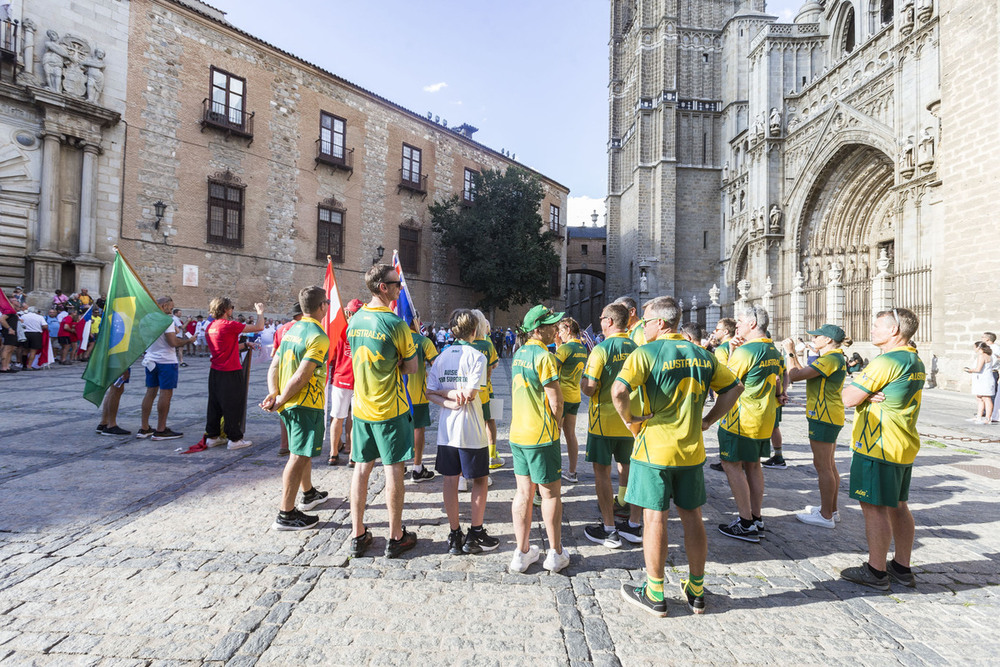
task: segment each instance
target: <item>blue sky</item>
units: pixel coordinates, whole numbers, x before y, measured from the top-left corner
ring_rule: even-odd
[[[453,126],[465,122],[480,128],[475,139],[497,150],[507,149],[521,162],[571,188],[568,223],[588,222],[593,208],[602,214],[607,178],[608,49],[610,6],[609,0],[509,0],[497,3],[474,0],[380,0],[365,2],[334,0],[287,0],[283,3],[254,0],[208,0],[209,4],[226,12],[233,25],[422,115],[430,111]],[[788,21],[802,2],[785,0],[769,3],[769,11]]]

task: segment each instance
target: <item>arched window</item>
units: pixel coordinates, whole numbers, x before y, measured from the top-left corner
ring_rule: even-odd
[[[881,0],[881,22],[883,26],[892,23],[894,15],[894,4],[893,0]]]
[[[846,55],[852,53],[856,46],[855,14],[853,6],[850,6],[845,13],[842,24],[843,46],[843,53]]]

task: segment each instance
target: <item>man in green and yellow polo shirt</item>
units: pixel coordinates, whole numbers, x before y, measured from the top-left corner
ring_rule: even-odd
[[[286,332],[268,370],[268,395],[259,405],[267,412],[277,411],[288,435],[289,458],[284,469],[282,497],[278,516],[273,525],[276,530],[288,531],[315,528],[319,517],[303,513],[325,502],[329,494],[315,490],[311,478],[311,459],[321,453],[325,434],[324,398],[329,341],[321,323],[327,315],[330,303],[323,287],[311,286],[300,291],[298,301],[305,316]],[[296,507],[295,496],[300,487],[303,493],[302,501]]]
[[[590,397],[586,460],[592,463],[595,477],[595,487],[602,523],[586,526],[584,530],[587,539],[610,548],[620,548],[623,538],[633,543],[642,543],[642,508],[631,505],[629,518],[616,523],[614,512],[614,497],[611,476],[612,459],[618,464],[620,486],[627,493],[630,459],[635,437],[619,416],[612,400],[612,391],[615,379],[628,357],[637,347],[627,334],[628,310],[623,304],[611,303],[603,309],[600,321],[605,340],[594,347],[588,359],[581,384],[581,392]],[[636,411],[641,411],[636,401]]]
[[[883,351],[843,391],[844,407],[856,407],[852,436],[853,454],[850,479],[850,495],[859,500],[864,515],[869,553],[868,561],[860,566],[846,569],[840,574],[844,579],[880,590],[888,590],[890,581],[909,587],[915,586],[915,579],[910,568],[915,529],[913,517],[908,507],[908,495],[913,462],[920,448],[920,439],[916,427],[925,379],[925,369],[912,342],[919,325],[917,316],[907,308],[878,312],[871,329],[871,342]],[[893,559],[886,563],[890,543],[896,547]]]
[[[386,492],[389,517],[389,538],[385,552],[386,557],[394,558],[416,545],[416,536],[402,526],[402,512],[404,493],[404,462],[413,457],[414,428],[402,375],[415,373],[418,369],[417,352],[408,325],[390,310],[390,304],[398,298],[401,290],[399,277],[389,264],[375,264],[366,273],[365,282],[373,298],[350,319],[347,333],[355,382],[353,402],[353,439],[351,457],[356,464],[351,484],[351,508],[353,532],[350,552],[352,556],[361,556],[374,539],[363,523],[369,477],[377,459],[381,458],[386,476]]]
[[[626,360],[614,384],[612,399],[621,418],[636,434],[631,459],[630,476],[626,501],[644,508],[645,532],[643,547],[647,576],[646,582],[637,588],[633,582],[622,585],[621,594],[626,601],[656,616],[667,616],[663,592],[664,568],[667,552],[667,521],[670,501],[672,497],[683,525],[685,550],[689,564],[689,578],[681,580],[681,590],[692,613],[704,613],[704,566],[707,554],[707,540],[700,508],[706,501],[703,468],[705,453],[702,433],[734,404],[743,389],[734,374],[703,348],[683,338],[676,330],[683,312],[672,297],[659,297],[647,303],[644,312],[644,326],[647,343],[634,351]],[[640,388],[649,414],[635,415],[631,411],[630,394]],[[705,400],[710,387],[720,394],[711,411],[702,417]]]
[[[472,344],[474,348],[483,353],[487,360],[486,376],[486,387],[480,390],[480,397],[484,420],[486,426],[490,461],[490,469],[502,468],[505,460],[497,454],[497,432],[496,417],[501,415],[492,415],[491,408],[491,400],[493,396],[492,374],[500,358],[494,344],[490,338],[490,325],[484,314],[479,309],[472,309],[472,313],[477,321],[476,337]],[[461,484],[460,479],[460,490],[464,490]]]
[[[730,352],[730,341],[734,337],[736,329],[736,320],[732,318],[721,318],[717,323],[716,327],[710,337],[710,343],[715,345],[713,352],[718,361],[724,365],[728,364]],[[708,465],[711,469],[722,472],[723,469],[721,460]]]
[[[764,481],[760,458],[769,455],[778,405],[778,394],[784,392],[781,380],[784,366],[782,357],[765,333],[768,325],[768,313],[763,308],[751,306],[738,315],[736,327],[736,337],[730,341],[730,354],[727,366],[746,388],[738,401],[720,422],[718,436],[721,459],[739,514],[730,524],[719,524],[719,531],[728,537],[756,543],[763,525],[761,510],[764,492]]]
[[[581,399],[580,383],[588,357],[587,349],[580,340],[580,327],[574,318],[566,317],[557,326],[557,340],[560,344],[555,353],[559,369],[559,380],[564,402],[562,432],[566,440],[569,462],[568,471],[562,472],[562,479],[574,484],[578,481],[577,468],[579,445],[575,430],[577,415]]]
[[[410,326],[411,335],[417,356],[417,370],[407,378],[407,390],[411,401],[414,427],[414,465],[410,475],[414,482],[421,482],[434,478],[434,472],[422,465],[425,440],[424,441],[425,428],[431,424],[428,398],[426,394],[427,378],[427,366],[431,365],[438,354],[436,346],[426,337],[420,334],[420,320],[415,316]]]
[[[539,548],[530,543],[532,500],[537,487],[542,497],[542,515],[550,547],[543,565],[546,570],[558,571],[567,566],[570,560],[561,543],[561,450],[559,444],[559,429],[563,408],[563,399],[559,384],[557,360],[546,348],[555,341],[557,323],[563,318],[563,313],[555,313],[543,305],[536,305],[525,315],[521,329],[529,338],[517,351],[512,360],[512,413],[509,439],[517,487],[512,506],[513,525],[517,546],[509,567],[512,572],[522,572],[539,558]]]
[[[643,345],[646,341],[644,330],[643,322],[638,316],[638,309],[637,302],[632,297],[626,296],[618,298],[614,303],[622,305],[629,311],[629,318],[627,326],[629,338],[638,346]]]
[[[842,347],[845,343],[846,334],[841,327],[831,324],[825,324],[817,329],[809,332],[820,357],[807,366],[803,368],[795,351],[795,341],[791,338],[784,340],[783,345],[788,363],[788,377],[790,382],[806,379],[807,404],[806,408],[810,443],[820,491],[820,506],[807,506],[803,512],[796,514],[796,518],[804,523],[834,529],[839,518],[837,495],[840,479],[835,462],[836,441],[845,420],[845,412],[841,394],[846,376],[846,361]]]

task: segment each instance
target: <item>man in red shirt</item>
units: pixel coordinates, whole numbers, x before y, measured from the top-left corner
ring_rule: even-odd
[[[354,379],[351,352],[345,329],[340,339],[336,344],[330,357],[331,370],[329,374],[330,390],[330,413],[332,421],[331,432],[331,454],[328,460],[328,465],[338,465],[341,437],[346,425],[346,440],[345,451],[350,452],[351,439],[349,415],[354,385]],[[344,310],[348,320],[364,305],[360,299],[352,299]],[[355,465],[352,460],[349,465]]]
[[[60,344],[65,338],[66,342],[62,347],[60,363],[65,364],[71,364],[75,357],[79,342],[79,338],[77,332],[77,324],[80,320],[79,311],[73,310],[70,315],[64,318],[60,324],[59,334]]]
[[[206,329],[206,340],[211,356],[211,363],[208,384],[208,401],[205,434],[205,444],[209,447],[219,446],[225,442],[221,437],[221,420],[225,419],[225,428],[229,440],[228,449],[235,450],[250,446],[252,442],[243,438],[244,411],[245,407],[243,400],[245,390],[242,365],[239,353],[239,335],[260,332],[264,327],[263,312],[264,306],[261,302],[253,304],[257,314],[254,324],[245,324],[232,319],[234,307],[229,297],[218,297],[211,300],[209,307],[210,313],[215,319]]]
[[[274,357],[280,347],[281,341],[283,336],[294,324],[302,319],[303,313],[300,304],[296,301],[292,308],[290,315],[292,319],[286,323],[277,328],[274,335],[272,352],[271,356]],[[281,430],[281,439],[278,456],[289,456],[288,440],[288,436],[284,421],[279,419]]]

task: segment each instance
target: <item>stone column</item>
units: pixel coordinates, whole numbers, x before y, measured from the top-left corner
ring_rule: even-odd
[[[685,324],[685,316],[684,301],[681,297],[678,301],[678,307],[680,311],[681,315],[680,319],[679,324]]]
[[[769,276],[765,278],[764,292],[761,299],[761,305],[767,312],[772,324],[774,319],[773,296],[772,292],[773,284]]]
[[[41,183],[41,194],[38,213],[38,232],[37,239],[39,252],[53,252],[53,238],[58,214],[59,198],[59,168],[61,148],[61,139],[59,135],[50,132],[45,134],[43,138],[43,149]]]
[[[80,210],[79,248],[79,256],[84,257],[92,257],[95,251],[96,243],[96,208],[95,196],[97,184],[97,157],[100,151],[99,146],[87,143],[83,147],[81,183]]]
[[[826,287],[827,294],[826,317],[827,323],[843,326],[844,320],[845,298],[845,290],[840,280],[843,273],[843,267],[835,262],[830,265],[830,272],[831,278]]]
[[[720,294],[720,290],[716,284],[713,284],[712,288],[709,290],[710,302],[706,309],[706,328],[713,330],[717,322],[722,317],[721,306],[718,301]]]
[[[804,284],[804,278],[800,272],[797,272],[793,280],[793,286],[790,296],[790,336],[795,337],[805,336],[806,331],[805,317],[806,315],[806,298],[803,286]]]
[[[892,275],[888,271],[890,263],[886,249],[882,248],[877,263],[878,272],[872,280],[871,295],[871,314],[873,322],[876,314],[881,311],[890,310],[894,307],[894,281]]]
[[[22,29],[22,36],[23,52],[21,64],[23,68],[22,75],[26,77],[26,83],[34,83],[34,37],[36,26],[32,20],[27,18],[22,21],[21,27]]]

